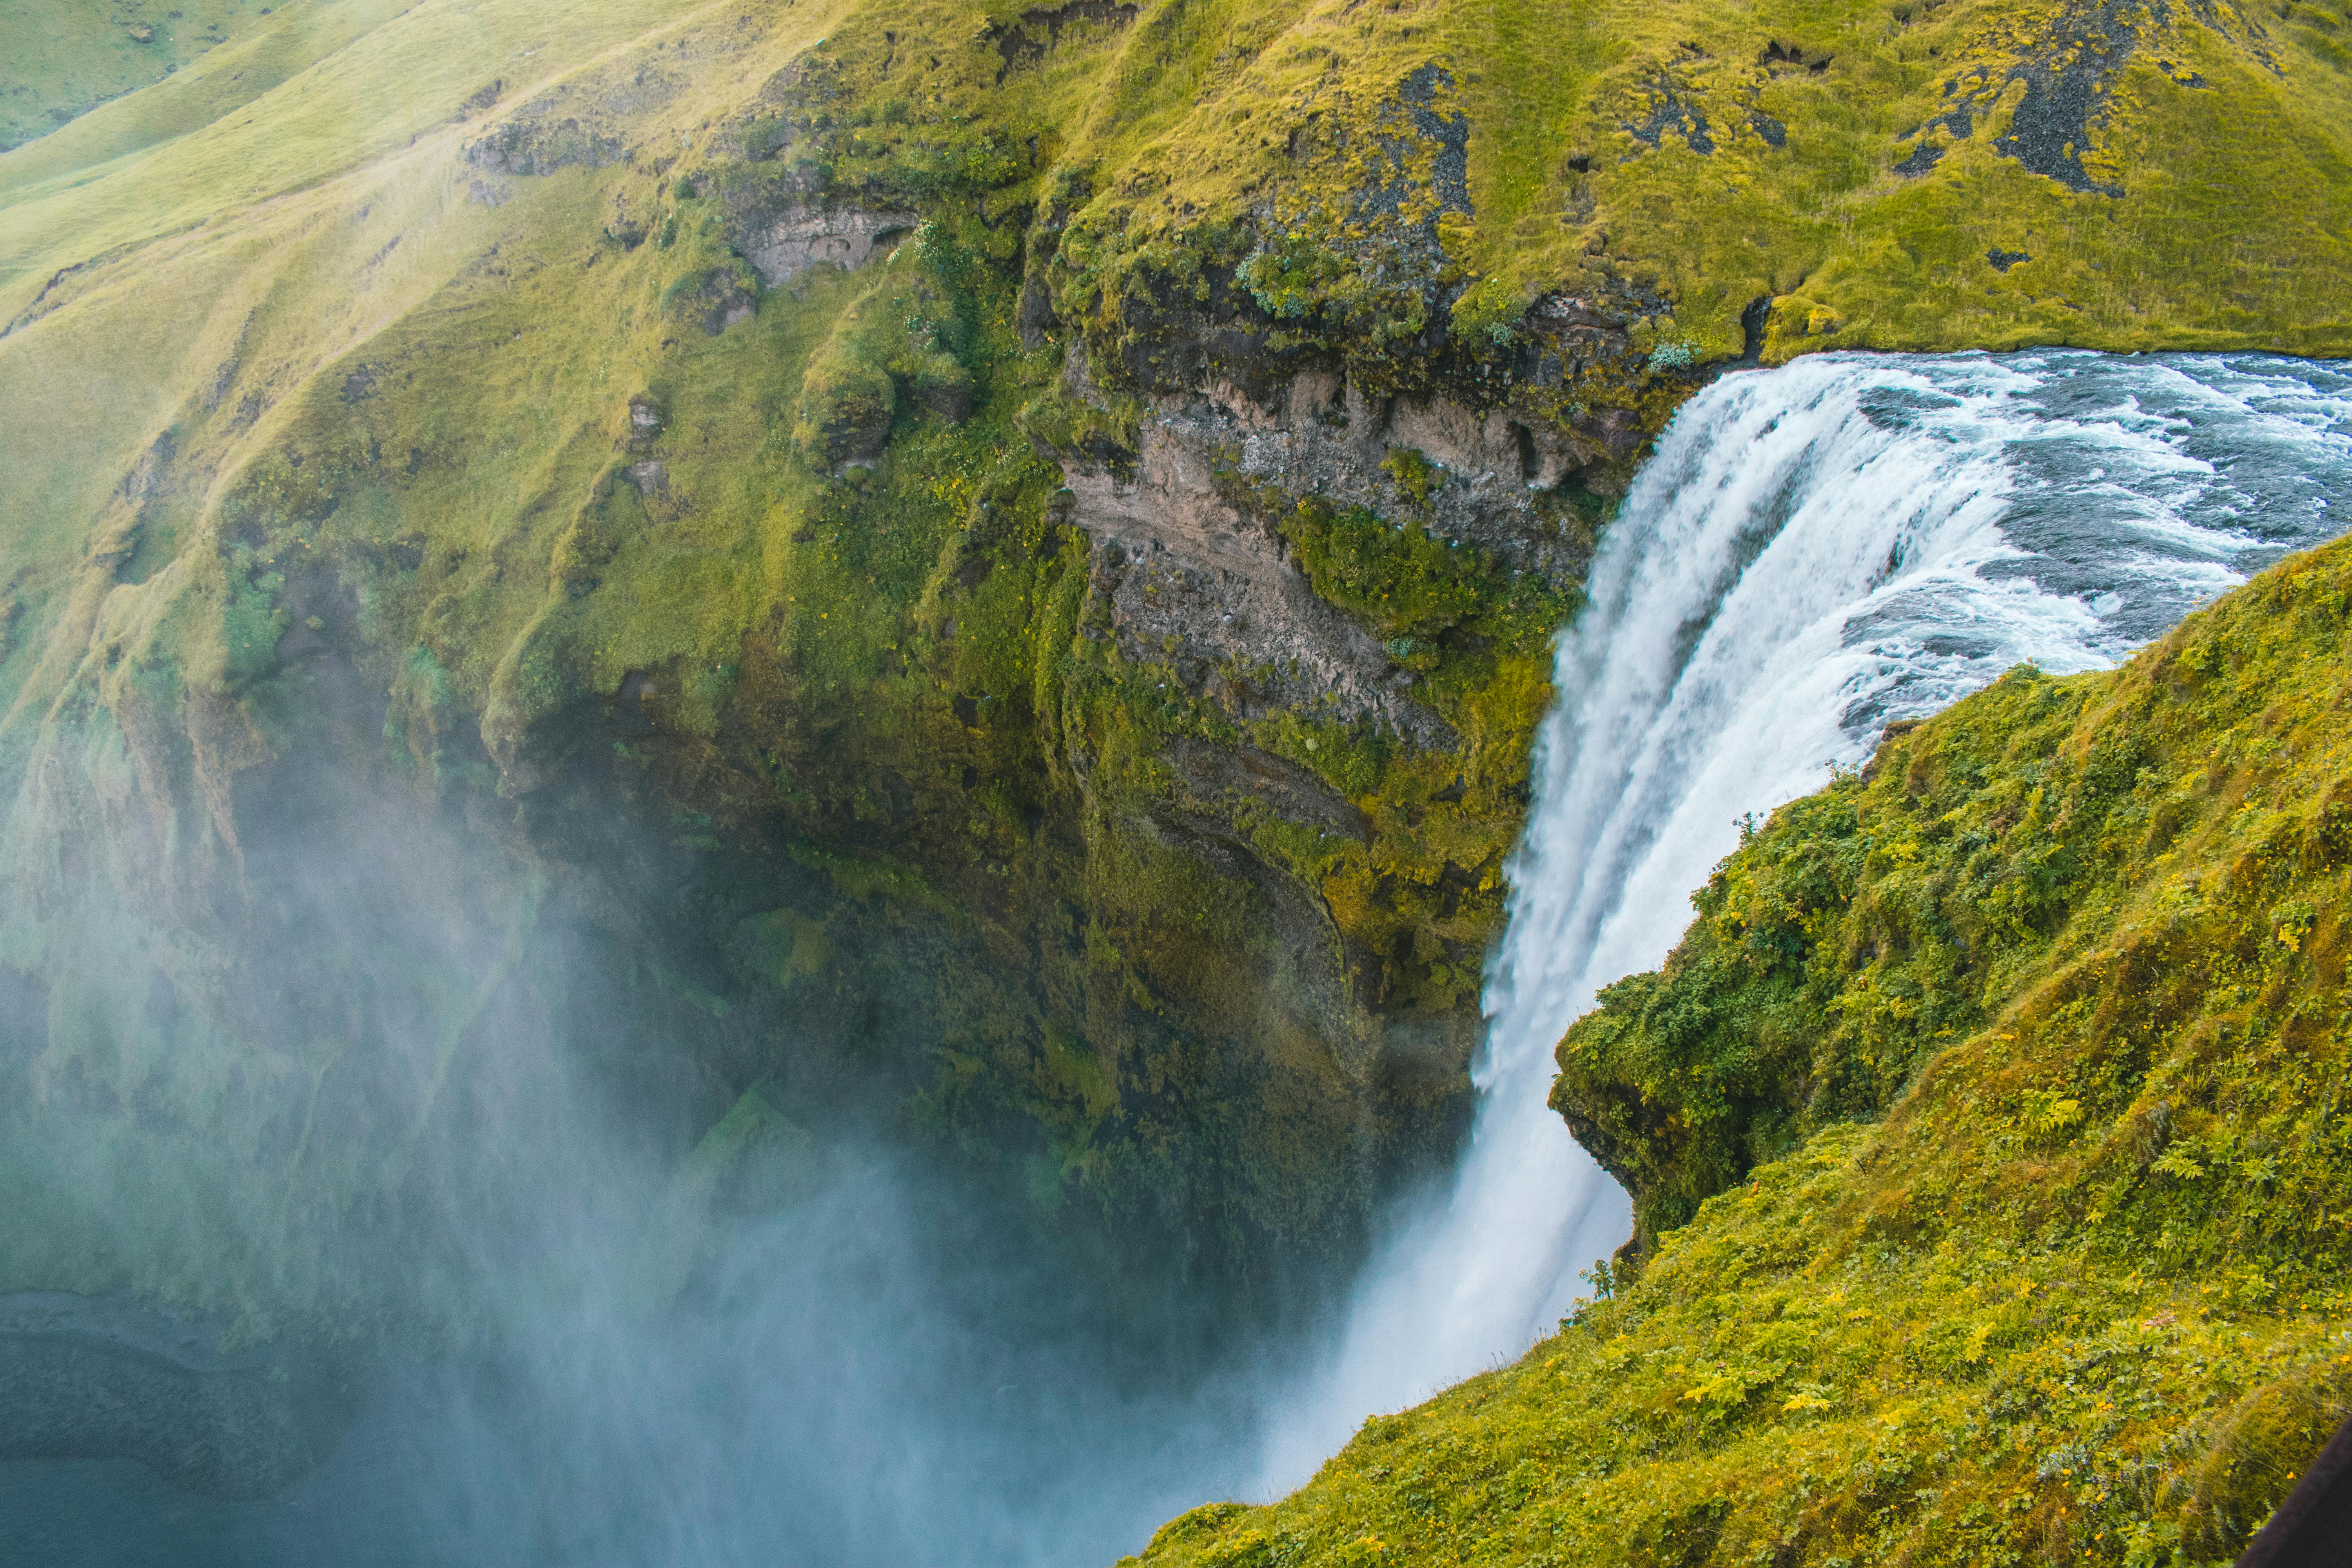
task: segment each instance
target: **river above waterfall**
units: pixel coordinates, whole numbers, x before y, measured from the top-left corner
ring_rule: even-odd
[[[1553,1042],[1603,984],[1659,962],[1689,920],[1688,897],[1751,818],[1865,760],[1887,721],[1936,710],[2025,659],[2058,673],[2107,666],[2276,556],[2352,527],[2352,377],[2330,367],[2265,358],[2051,353],[1936,358],[1833,353],[1722,376],[1682,408],[1612,521],[1559,657],[1557,706],[1540,739],[1528,831],[1511,866],[1511,924],[1489,971],[1478,1118],[1458,1169],[1399,1208],[1360,1284],[1305,1343],[1155,1359],[1097,1324],[1128,1306],[1037,1274],[974,1220],[936,1173],[842,1140],[808,1155],[804,1195],[753,1224],[656,1307],[599,1275],[617,1229],[658,1230],[665,1209],[579,1147],[530,1191],[551,1241],[477,1354],[371,1366],[336,1451],[268,1499],[228,1502],[184,1494],[124,1458],[0,1463],[0,1556],[58,1563],[538,1563],[1073,1565],[1108,1562],[1192,1502],[1296,1485],[1362,1420],[1523,1351],[1580,1293],[1577,1272],[1625,1239],[1626,1203],[1543,1104]],[[1221,1306],[1206,1295],[1177,1328]]]

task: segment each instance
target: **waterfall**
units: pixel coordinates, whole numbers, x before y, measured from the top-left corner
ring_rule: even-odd
[[[2305,361],[2051,353],[1929,358],[1838,353],[1720,378],[1681,409],[1628,494],[1591,569],[1586,605],[1559,643],[1555,703],[1537,742],[1531,817],[1511,864],[1507,931],[1490,969],[1473,1133],[1450,1185],[1405,1206],[1360,1283],[1326,1361],[1269,1426],[1261,1478],[1268,1494],[1296,1487],[1369,1414],[1395,1409],[1528,1349],[1579,1295],[1577,1272],[1630,1235],[1630,1204],[1545,1104],[1556,1041],[1605,984],[1663,961],[1690,920],[1689,895],[1738,841],[1739,825],[1865,761],[1888,721],[1936,711],[2021,661],[2057,674],[2105,667],[2273,558],[2352,527],[2352,375]]]

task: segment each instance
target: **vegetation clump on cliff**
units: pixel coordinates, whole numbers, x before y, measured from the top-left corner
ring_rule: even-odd
[[[1662,971],[1621,981],[1563,1039],[1554,1103],[1636,1194],[1640,1245],[1594,1270],[1595,1298],[1521,1361],[1398,1415],[1378,1417],[1296,1498],[1262,1510],[1218,1505],[1170,1524],[1139,1560],[1150,1563],[1838,1562],[2209,1563],[2229,1561],[2352,1406],[2352,1142],[2344,1132],[2352,931],[2339,917],[2352,886],[2352,545],[2336,544],[2276,566],[2113,673],[2052,679],[2028,668],[1884,743],[1872,766],[1773,815],[1696,896],[1699,918]]]

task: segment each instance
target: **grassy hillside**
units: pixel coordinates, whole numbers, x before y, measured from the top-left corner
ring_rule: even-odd
[[[0,755],[11,790],[5,963],[46,988],[48,1067],[69,1066],[70,1015],[129,963],[59,937],[59,877],[148,910],[217,907],[243,875],[241,819],[299,759],[332,755],[528,861],[594,860],[552,823],[625,816],[685,859],[693,918],[666,926],[733,1016],[826,1016],[824,1042],[773,1037],[709,1068],[708,1119],[782,1068],[887,1035],[888,1079],[920,1126],[971,1150],[1039,1205],[1152,1217],[1151,1252],[1343,1253],[1378,1183],[1448,1148],[1549,670],[1546,639],[1640,447],[1715,363],[1828,345],[2352,348],[2352,83],[2334,9],[2113,8],[2017,0],[1752,5],[1081,0],[1010,13],[934,0],[812,0],[749,8],[682,0],[302,0],[252,17],[174,72],[0,155]],[[1286,550],[1320,605],[1431,717],[1417,737],[1299,689],[1296,658],[1205,662],[1108,633],[1110,562],[1068,481],[1124,474],[1181,395],[1265,401],[1305,372],[1508,428],[1562,461],[1489,473],[1401,444],[1353,501],[1244,480],[1234,446],[1203,458],[1217,503]],[[1433,525],[1480,484],[1519,494],[1553,563],[1538,573]],[[870,258],[767,278],[754,260],[793,221],[878,239]],[[5,17],[5,41],[113,39],[131,12],[82,1]],[[125,1129],[149,1067],[196,1070],[131,1008],[110,1092]],[[192,994],[235,996],[234,955],[154,937],[136,951]],[[50,855],[94,822],[122,864]],[[77,1282],[186,1283],[131,1261]],[[251,1042],[294,1084],[312,1070],[284,1043]]]
[[[54,5],[40,0],[8,0],[0,6],[0,34],[10,45],[5,64],[0,64],[0,151],[53,132],[97,104],[137,89],[182,68],[274,11],[264,0],[183,0],[177,5],[127,0],[107,5]]]
[[[2351,322],[2328,275],[2345,258],[2352,128],[2344,18],[2321,6],[2109,9],[2069,5],[1574,5],[1538,3],[1047,7],[980,26],[962,6],[877,5],[828,40],[819,132],[835,181],[875,191],[979,132],[1054,165],[1065,312],[1144,376],[1174,289],[1235,275],[1268,317],[1259,351],[1278,360],[1324,346],[1378,362],[1426,356],[1458,309],[1472,348],[1508,345],[1528,303],[1546,291],[1628,285],[1654,300],[1639,348],[1702,362],[1739,353],[1743,310],[1769,299],[1769,357],[1818,346],[2263,346],[2304,353],[2342,352]]]
[[[1598,1298],[1519,1363],[1366,1427],[1299,1495],[1264,1510],[1216,1504],[1170,1524],[1137,1561],[1156,1563],[2226,1563],[2352,1407],[2352,1147],[2344,1137],[2352,825],[2352,545],[2336,544],[2273,568],[2115,672],[2051,679],[2028,668],[1884,744],[1871,767],[1774,815],[1697,895],[1698,920],[1662,971],[1622,981],[1563,1039],[1555,1102],[1636,1193],[1649,1256],[1598,1269]]]

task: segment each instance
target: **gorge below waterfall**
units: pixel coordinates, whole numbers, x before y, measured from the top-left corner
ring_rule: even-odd
[[[1544,1104],[1554,1044],[1604,985],[1660,961],[1690,921],[1689,896],[1754,818],[1868,760],[1886,725],[1937,710],[2023,661],[2059,674],[2108,666],[2272,560],[2352,528],[2352,376],[2294,359],[2045,353],[1928,358],[1842,353],[1724,374],[1681,407],[1609,524],[1558,654],[1557,703],[1540,735],[1529,826],[1509,866],[1509,923],[1488,978],[1475,1117],[1456,1167],[1399,1203],[1346,1301],[1307,1291],[1267,1310],[1261,1342],[1219,1333],[1220,1296],[1137,1305],[1053,1271],[874,1119],[789,1128],[747,1096],[728,1135],[755,1141],[775,1213],[738,1224],[717,1253],[664,1249],[697,1170],[656,1165],[618,1126],[627,1112],[579,1089],[563,1039],[541,1039],[518,1017],[498,1083],[467,1127],[513,1180],[506,1208],[479,1213],[453,1190],[429,1268],[490,1281],[473,1347],[440,1362],[413,1352],[335,1371],[334,1432],[319,1462],[258,1501],[181,1493],[131,1459],[53,1458],[0,1462],[0,1557],[52,1563],[539,1563],[1078,1565],[1137,1549],[1155,1523],[1209,1497],[1262,1497],[1298,1484],[1364,1420],[1521,1352],[1584,1292],[1577,1276],[1627,1238],[1627,1202]],[[213,1373],[243,1365],[235,1324],[88,1314],[22,1296],[0,1301],[14,1344],[73,1338]],[[423,905],[334,941],[447,940],[453,967],[500,935]],[[449,1048],[437,1037],[394,1043],[437,1087]]]

